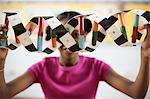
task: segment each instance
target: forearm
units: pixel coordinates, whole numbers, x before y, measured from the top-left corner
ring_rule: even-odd
[[[7,58],[0,57],[0,99],[2,99],[6,98],[4,99],[8,98],[6,97],[7,95],[6,94],[7,92],[6,91],[7,89],[4,75],[4,71],[5,59]],[[1,55],[2,57],[2,54]]]
[[[141,64],[139,72],[137,77],[131,88],[132,91],[133,89],[132,93],[133,92],[135,97],[142,98],[144,98],[146,94],[148,88],[149,82],[149,67],[150,63],[149,56],[148,58],[145,54],[144,56],[143,49],[141,49]]]
[[[6,98],[6,82],[5,81],[3,67],[5,66],[0,66],[0,71],[1,69],[0,74],[0,99],[2,99]]]

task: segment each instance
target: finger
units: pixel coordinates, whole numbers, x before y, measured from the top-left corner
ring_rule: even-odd
[[[6,33],[7,30],[6,25],[1,25],[0,27],[0,31],[5,31]]]
[[[150,48],[150,30],[147,29],[147,33],[145,37],[143,44],[142,42],[142,47],[146,49],[149,48]]]
[[[5,47],[0,47],[0,51],[1,50],[7,51],[9,49]]]
[[[150,24],[145,24],[147,25],[144,25],[147,30],[147,35],[150,36]]]
[[[0,34],[0,41],[2,39],[6,39],[8,37],[2,34]]]
[[[150,30],[150,24],[146,24],[144,25],[145,29]]]
[[[6,47],[0,46],[0,50],[4,51],[8,51],[9,49]]]
[[[0,47],[0,60],[2,57],[2,59],[6,57],[8,53],[8,48]]]
[[[0,53],[2,54],[6,53],[6,56],[8,52],[8,48],[4,47],[0,47]]]
[[[148,39],[146,38],[150,39],[150,24],[145,24],[144,26],[147,31],[147,33],[145,39]]]
[[[1,33],[0,35],[0,39],[4,39],[4,37]]]

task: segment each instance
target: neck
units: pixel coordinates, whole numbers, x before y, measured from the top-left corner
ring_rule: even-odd
[[[69,67],[74,65],[78,63],[79,59],[79,55],[78,55],[74,57],[69,58],[71,57],[67,57],[65,58],[62,56],[60,56],[59,61],[63,66]]]

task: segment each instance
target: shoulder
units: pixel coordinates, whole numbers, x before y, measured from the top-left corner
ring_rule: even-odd
[[[81,56],[83,61],[84,61],[84,63],[88,64],[97,68],[108,67],[110,67],[110,65],[103,60],[93,57],[85,56]]]

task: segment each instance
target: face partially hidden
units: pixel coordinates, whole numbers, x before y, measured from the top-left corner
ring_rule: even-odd
[[[79,55],[77,54],[80,52],[72,52],[68,50],[68,49],[64,47],[61,47],[59,48],[60,54],[63,58],[73,58]],[[79,38],[80,34],[79,36],[79,30],[75,29],[71,34],[74,39],[77,43],[79,46]],[[62,22],[60,23],[64,24],[68,21],[65,19],[60,21]]]
[[[59,49],[61,56],[68,58],[67,57],[69,58],[74,57],[78,55],[78,52],[73,52],[69,51],[66,47],[60,47]],[[79,31],[78,30],[74,30],[71,34],[74,39],[77,43],[79,46]]]

